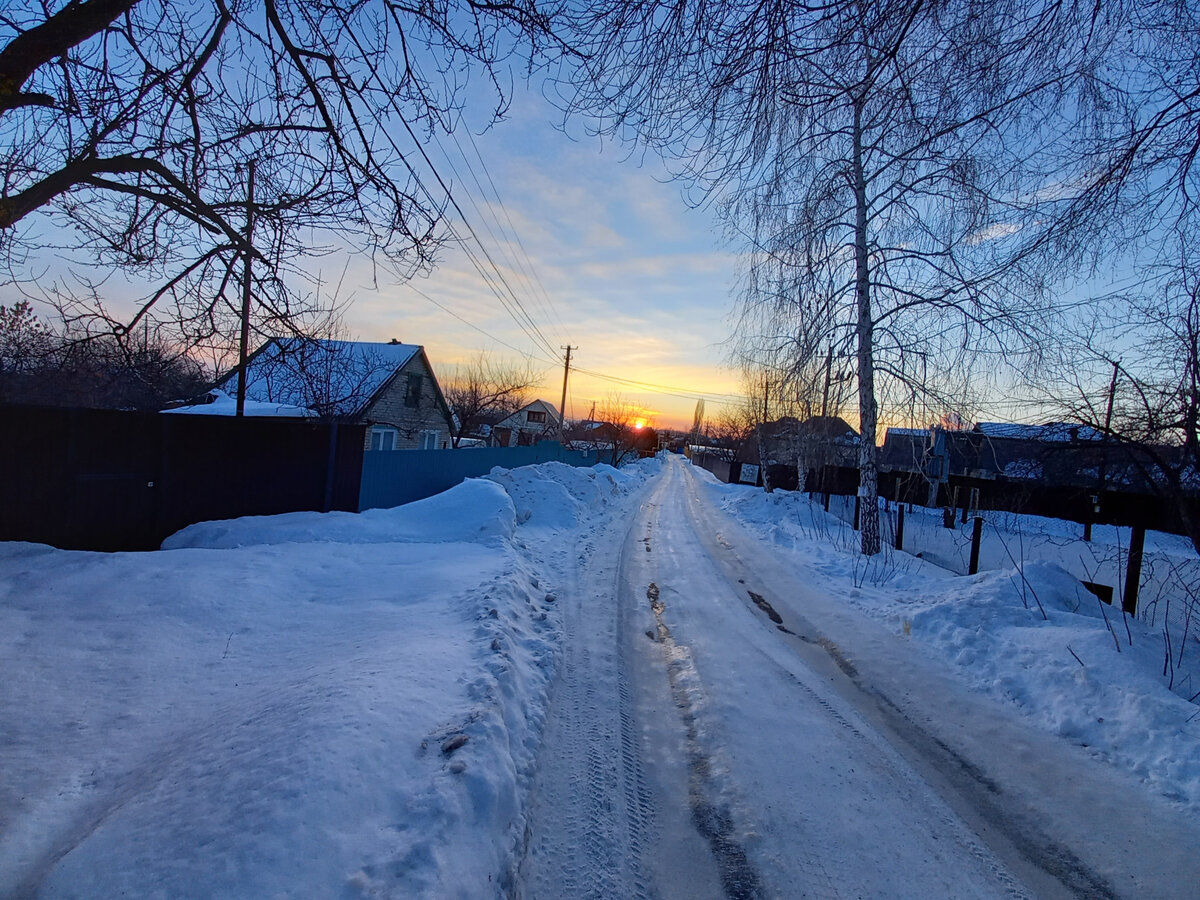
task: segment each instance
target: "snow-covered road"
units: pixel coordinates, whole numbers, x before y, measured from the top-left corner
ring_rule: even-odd
[[[1066,742],[1041,734],[993,700],[963,690],[948,671],[919,656],[912,645],[839,605],[817,573],[798,567],[716,508],[689,466],[673,459],[620,527],[591,530],[574,559],[558,561],[566,590],[564,658],[551,704],[535,781],[527,846],[517,891],[527,897],[1195,897],[1200,878],[1195,828],[1183,813]]]
[[[1200,723],[1194,706],[1157,678],[1153,633],[1132,621],[1123,650],[1070,574],[1044,560],[1016,572],[957,577],[904,553],[865,560],[841,544],[837,523],[803,497],[720,484],[677,458],[581,469],[554,463],[494,472],[417,503],[362,513],[302,513],[195,524],[152,553],[88,553],[20,543],[0,544],[0,898],[372,898],[573,900],[577,898],[1155,898],[1200,898]],[[1020,587],[1040,594],[1038,609],[1026,607]]]

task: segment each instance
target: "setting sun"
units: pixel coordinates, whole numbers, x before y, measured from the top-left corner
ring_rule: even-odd
[[[635,421],[633,426],[635,430],[640,430],[644,428],[646,424],[645,420],[642,418],[637,418]]]

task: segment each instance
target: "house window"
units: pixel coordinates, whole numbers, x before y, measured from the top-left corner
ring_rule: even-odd
[[[409,374],[407,384],[405,403],[406,407],[413,408],[419,408],[422,388],[422,376],[419,374]]]
[[[546,412],[542,411],[527,411],[527,423],[546,423]]]
[[[422,430],[420,433],[420,449],[425,450],[430,450],[437,449],[439,435],[437,430]]]
[[[373,426],[370,432],[370,448],[372,451],[381,450],[396,450],[397,432],[396,428],[381,426]]]

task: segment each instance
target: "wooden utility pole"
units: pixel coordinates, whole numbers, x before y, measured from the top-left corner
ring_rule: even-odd
[[[564,349],[566,350],[562,395],[560,407],[560,442],[565,435],[565,406],[567,399],[567,389],[572,349],[580,349],[577,347],[573,348],[568,344]]]
[[[253,205],[255,170],[255,162],[252,158],[248,164],[248,176],[246,210],[244,270],[243,274],[241,320],[236,408],[235,414],[238,418],[244,416],[246,385],[246,366],[248,351],[250,309],[251,303]]]
[[[832,377],[832,362],[833,358],[832,349],[832,343],[828,348],[826,361],[823,397],[821,413],[823,418],[828,415],[829,399]]]
[[[1086,515],[1084,540],[1090,542],[1092,535],[1092,519],[1099,514],[1104,492],[1106,488],[1107,466],[1109,452],[1110,432],[1116,388],[1120,369],[1121,361],[1113,361],[1113,372],[1109,387],[1103,433],[1101,437],[1100,459],[1098,469],[1098,481],[1097,494]]]

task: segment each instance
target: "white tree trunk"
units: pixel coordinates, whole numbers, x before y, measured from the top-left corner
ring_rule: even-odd
[[[807,446],[807,441],[803,438],[796,438],[794,442],[797,478],[797,494],[807,492],[808,457]]]
[[[857,303],[857,356],[860,429],[859,462],[860,484],[859,488],[861,552],[865,555],[875,555],[881,548],[878,497],[876,438],[878,412],[874,390],[873,321],[871,305],[867,223],[867,193],[862,154],[862,108],[860,100],[854,110],[852,167],[856,212],[854,235],[856,270],[855,286]]]
[[[756,429],[756,440],[760,466],[760,470],[762,477],[764,488],[767,493],[773,493],[773,486],[770,479],[769,468],[767,462],[767,456],[763,434],[763,426],[759,425]]]

